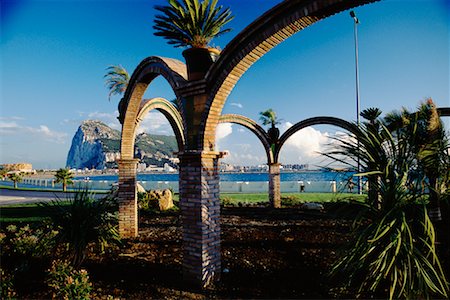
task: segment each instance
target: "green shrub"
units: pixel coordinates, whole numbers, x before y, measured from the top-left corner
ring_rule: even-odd
[[[111,242],[119,242],[120,239],[117,227],[117,216],[114,212],[114,204],[106,199],[95,199],[88,189],[84,189],[76,192],[73,198],[69,200],[69,205],[63,205],[61,200],[57,199],[49,203],[40,203],[40,205],[52,208],[56,212],[50,216],[53,223],[58,232],[55,238],[56,243],[60,245],[62,244],[66,245],[67,253],[73,265],[78,268],[86,257],[87,248],[89,243],[94,243],[98,246],[100,251],[103,252],[105,247]]]
[[[220,201],[222,206],[226,207],[235,206],[233,202],[233,199],[230,197],[220,197]]]
[[[57,260],[52,262],[52,267],[48,270],[49,276],[47,282],[48,285],[51,289],[53,294],[53,298],[64,299],[90,299],[91,283],[90,284],[87,271],[83,269],[79,270],[75,270],[69,262]]]
[[[294,206],[299,205],[300,201],[299,203],[300,199],[299,198],[293,195],[288,195],[290,196],[282,196],[281,198],[281,202],[283,206]]]
[[[3,299],[14,299],[16,296],[16,294],[13,287],[13,280],[14,280],[13,276],[8,273],[7,273],[2,269],[0,267],[0,277],[1,275],[0,286],[1,290],[0,291],[0,298]]]
[[[39,258],[47,258],[54,246],[53,238],[56,236],[57,232],[52,230],[47,226],[43,226],[36,228],[32,228],[28,225],[19,228],[15,225],[8,225],[5,232],[0,234],[1,255],[5,260],[2,265],[7,267],[16,272],[25,271],[29,269],[32,260]]]

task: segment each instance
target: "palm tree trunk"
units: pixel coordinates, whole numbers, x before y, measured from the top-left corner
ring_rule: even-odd
[[[442,219],[438,194],[437,190],[438,188],[437,184],[437,180],[434,176],[430,176],[429,179],[429,197],[430,205],[429,214],[431,221],[435,222],[437,221],[441,221]]]
[[[66,192],[67,186],[66,182],[63,182],[63,192]]]

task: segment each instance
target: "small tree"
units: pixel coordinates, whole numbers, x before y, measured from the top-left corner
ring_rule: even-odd
[[[221,29],[234,18],[233,17],[229,8],[225,9],[221,6],[217,6],[218,0],[204,0],[200,3],[199,0],[185,0],[181,1],[173,0],[168,0],[168,6],[155,6],[154,8],[162,14],[155,16],[155,24],[153,27],[156,36],[160,36],[167,40],[169,44],[179,47],[206,48],[212,39],[230,31],[232,29]]]
[[[259,113],[260,115],[260,121],[261,121],[263,125],[270,125],[270,128],[268,129],[268,133],[271,140],[271,144],[274,145],[276,142],[280,134],[279,129],[275,126],[281,123],[279,119],[277,117],[276,112],[272,110],[274,109],[269,109],[267,110]]]
[[[14,188],[17,189],[17,185],[19,181],[20,183],[23,179],[20,173],[13,173],[8,175],[9,179],[13,181],[14,185]]]
[[[113,65],[106,68],[107,72],[104,76],[105,80],[105,84],[109,90],[109,95],[108,99],[110,100],[111,96],[116,95],[122,96],[126,90],[129,82],[130,76],[126,69],[120,65]]]
[[[55,183],[62,183],[64,193],[65,192],[66,192],[68,183],[69,184],[73,184],[73,182],[72,180],[74,177],[73,173],[67,168],[61,168],[56,172],[55,177]]]

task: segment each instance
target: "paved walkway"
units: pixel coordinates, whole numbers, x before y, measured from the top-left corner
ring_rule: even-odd
[[[0,189],[0,206],[8,205],[13,204],[21,204],[43,202],[50,201],[58,198],[64,200],[71,197],[71,193],[66,193],[55,191],[56,192],[38,191],[26,191],[18,190]],[[102,194],[96,194],[95,197],[101,198],[106,195]]]

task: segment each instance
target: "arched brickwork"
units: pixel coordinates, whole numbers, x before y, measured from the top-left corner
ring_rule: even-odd
[[[121,159],[133,159],[134,153],[134,140],[137,122],[136,123],[143,96],[149,84],[158,76],[163,76],[173,88],[178,100],[177,89],[186,83],[187,74],[185,64],[177,60],[159,57],[148,57],[141,62],[132,75],[128,86],[122,101],[123,101],[122,107],[124,115],[122,127],[121,152]]]
[[[448,116],[446,117],[450,116],[450,107],[442,107],[437,109],[439,114],[441,115],[439,116]]]
[[[275,151],[275,161],[278,162],[280,152],[283,146],[287,139],[300,130],[307,127],[315,125],[332,125],[340,127],[347,130],[352,133],[358,133],[358,127],[354,124],[339,118],[333,117],[324,116],[315,117],[306,119],[295,124],[283,133],[280,137]]]
[[[148,112],[155,109],[159,111],[166,117],[170,124],[174,132],[177,142],[178,147],[178,151],[184,151],[184,134],[183,123],[181,115],[175,106],[170,102],[165,99],[161,98],[153,98],[145,100],[141,103],[137,118],[137,123],[141,122]],[[139,124],[137,124],[136,129],[138,128]]]
[[[220,117],[219,123],[232,123],[237,124],[243,126],[248,129],[256,135],[261,142],[265,150],[268,164],[274,163],[274,156],[271,149],[268,135],[266,131],[258,124],[253,120],[244,116],[235,114],[225,114]]]
[[[202,120],[204,134],[203,139],[200,143],[204,149],[208,149],[209,145],[215,145],[215,132],[225,101],[237,82],[252,64],[277,45],[294,34],[320,20],[345,10],[361,5],[377,1],[378,0],[319,0],[315,1],[293,0],[282,2],[264,14],[241,32],[225,47],[217,62],[213,64],[206,77],[210,92]]]

